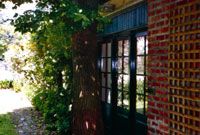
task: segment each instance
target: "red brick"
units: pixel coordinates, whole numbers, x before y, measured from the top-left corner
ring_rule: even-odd
[[[168,103],[168,98],[161,97],[161,101],[165,103]]]
[[[149,114],[147,115],[148,119],[155,119],[155,116],[151,114]]]
[[[154,126],[158,126],[158,123],[154,121],[152,121],[152,125]]]
[[[152,85],[154,87],[160,87],[160,83],[153,82]]]
[[[159,111],[155,109],[151,109],[152,113],[157,114],[159,114]]]
[[[159,40],[164,40],[165,38],[165,36],[163,35],[159,36],[157,36],[156,39]]]
[[[161,32],[164,33],[168,32],[168,27],[163,27],[165,28],[161,28]],[[164,21],[163,22],[164,24]]]
[[[157,103],[157,107],[160,108],[164,108],[164,105],[159,103]]]
[[[148,105],[154,107],[155,105],[155,103],[150,101],[149,100]]]
[[[161,129],[165,131],[168,131],[168,127],[161,124],[159,125],[160,129]]]
[[[159,101],[161,99],[157,96],[153,96],[153,98],[155,101]]]

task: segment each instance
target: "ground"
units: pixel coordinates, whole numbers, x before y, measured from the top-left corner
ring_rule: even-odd
[[[17,93],[12,90],[0,90],[0,135],[44,135],[51,134],[44,130],[45,126],[41,116],[37,110],[36,112],[30,102],[22,92],[18,93]],[[4,123],[10,126],[2,127]],[[10,129],[12,129],[13,127],[14,131]]]

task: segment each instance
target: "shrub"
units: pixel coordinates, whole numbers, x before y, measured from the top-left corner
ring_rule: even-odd
[[[13,87],[14,91],[19,92],[21,91],[21,83],[15,80],[13,82]]]
[[[13,88],[13,81],[11,80],[3,80],[1,81],[0,82],[0,89],[6,89]]]

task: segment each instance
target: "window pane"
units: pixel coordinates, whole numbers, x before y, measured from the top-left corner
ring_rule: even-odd
[[[122,73],[122,58],[118,58],[117,63],[117,71],[118,73]]]
[[[107,59],[103,58],[101,60],[101,72],[106,72],[106,60]]]
[[[111,58],[107,58],[107,72],[111,72]]]
[[[111,74],[107,74],[107,87],[110,88],[111,88]]]
[[[106,44],[102,44],[102,50],[101,55],[102,57],[106,57]]]
[[[129,75],[123,75],[123,82],[124,80],[123,89],[126,91],[130,90],[129,89]]]
[[[144,97],[141,95],[137,95],[136,98],[136,112],[143,114],[144,114]]]
[[[137,37],[137,55],[144,55],[144,49],[145,45],[144,47],[145,44],[144,40],[145,42],[145,38],[143,37]]]
[[[136,77],[137,81],[137,87],[136,90],[137,88],[136,92],[139,94],[144,94],[144,76],[138,76]]]
[[[137,59],[137,74],[144,74],[144,56],[138,56]]]
[[[118,41],[118,56],[122,56],[123,46],[123,41]]]
[[[129,74],[129,57],[125,57],[124,60],[124,73]]]
[[[125,40],[124,43],[124,56],[129,56],[129,40]]]
[[[102,101],[105,101],[105,88],[102,88]]]
[[[102,79],[101,85],[105,87],[105,82],[106,80],[103,72],[101,75],[101,81]]]
[[[122,75],[118,75],[118,83],[117,86],[118,84],[118,89],[122,90]]]
[[[128,91],[124,91],[124,98],[123,102],[124,106],[125,109],[129,109],[129,92]]]

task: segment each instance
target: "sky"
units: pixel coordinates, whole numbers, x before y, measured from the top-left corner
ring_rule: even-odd
[[[15,14],[16,13],[21,14],[19,15],[23,14],[24,11],[29,10],[34,10],[35,8],[35,4],[36,6],[35,2],[31,4],[29,3],[21,5],[21,6],[14,10],[11,8],[15,5],[14,4],[10,2],[6,2],[6,9],[2,9],[1,12],[2,16],[3,14],[3,18],[4,20],[8,19],[12,19]]]

